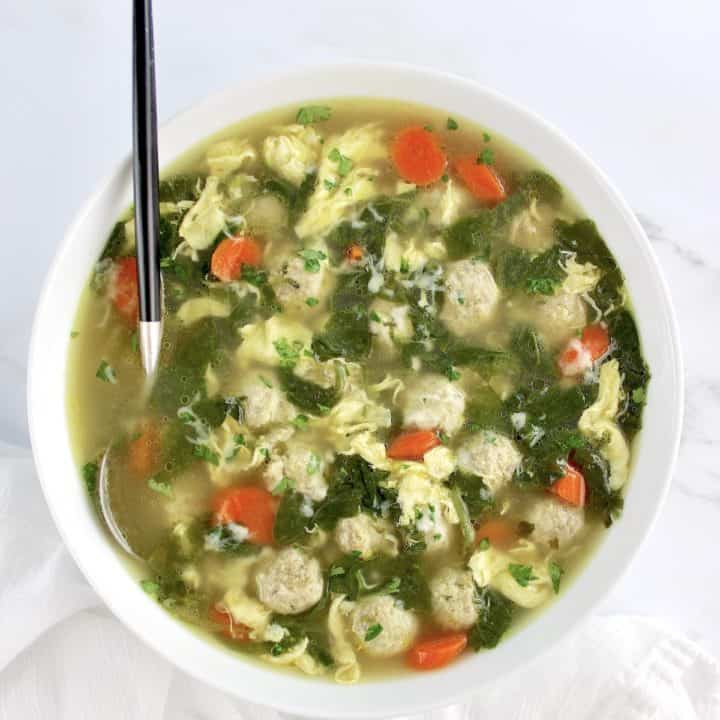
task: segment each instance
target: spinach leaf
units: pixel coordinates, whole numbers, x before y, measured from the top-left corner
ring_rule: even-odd
[[[100,257],[100,261],[108,259],[115,259],[119,254],[125,242],[125,222],[117,222],[114,226],[103,250]]]
[[[547,173],[542,171],[535,170],[527,173],[519,184],[522,191],[542,202],[546,202],[552,204],[558,204],[562,198],[562,189],[560,185],[552,176]]]
[[[330,470],[328,491],[324,500],[318,505],[313,518],[314,523],[326,530],[333,529],[339,519],[356,515],[359,511],[366,511],[376,515],[380,514],[384,504],[392,502],[395,498],[394,492],[387,489],[381,485],[390,473],[375,468],[359,455],[339,455]]]
[[[279,373],[281,383],[289,401],[299,408],[315,415],[323,415],[338,402],[340,396],[336,387],[325,388],[299,377],[289,368],[281,368]]]
[[[288,218],[291,225],[306,211],[308,199],[314,191],[317,183],[317,172],[307,173],[299,187],[281,178],[274,176],[270,177],[263,182],[263,190],[268,193],[273,194],[285,203],[288,209]]]
[[[582,447],[575,449],[572,458],[573,462],[580,467],[589,491],[586,508],[590,512],[599,514],[608,528],[622,511],[624,502],[621,491],[611,489],[610,484],[610,473],[608,463],[590,443],[585,443]]]
[[[589,219],[582,219],[571,223],[563,220],[556,220],[553,228],[556,239],[561,248],[576,253],[578,263],[592,263],[603,271],[614,270],[617,266],[613,257],[599,233],[594,222]]]
[[[456,470],[449,476],[448,483],[450,487],[456,487],[468,510],[471,520],[476,520],[481,514],[489,509],[493,507],[493,496],[491,491],[481,477]]]
[[[313,350],[320,360],[326,360],[336,357],[342,357],[348,360],[358,361],[366,358],[370,351],[371,343],[368,312],[369,296],[368,289],[369,273],[364,269],[357,272],[348,273],[340,277],[337,288],[331,300],[332,314],[321,332],[314,337],[312,345]]]
[[[496,591],[484,586],[478,591],[476,600],[479,616],[477,621],[468,633],[468,640],[471,647],[476,651],[484,648],[488,649],[496,647],[500,640],[511,624],[514,607],[512,602]]]
[[[640,342],[636,324],[632,315],[628,310],[622,309],[608,316],[608,327],[610,335],[616,346],[614,356],[618,360],[620,371],[623,377],[623,387],[626,397],[626,401],[618,416],[619,423],[624,432],[631,437],[641,428],[641,418],[645,399],[646,389],[650,379],[650,371],[641,353]]]
[[[328,573],[330,592],[345,594],[350,601],[369,594],[389,594],[403,603],[404,607],[421,611],[428,610],[430,606],[430,593],[424,574],[415,559],[405,556],[390,557],[383,555],[378,555],[365,561],[355,553],[342,557],[331,566]]]
[[[286,545],[305,542],[308,537],[308,531],[312,526],[312,519],[304,516],[302,508],[306,501],[303,495],[294,491],[286,491],[283,495],[277,511],[274,527],[274,539],[278,544]]]
[[[475,214],[458,220],[447,229],[444,234],[445,243],[449,260],[455,260],[471,256],[475,256],[485,259],[490,257],[493,243],[504,238],[511,219],[527,205],[527,198],[525,193],[519,192],[511,195],[503,202],[493,208],[482,210]]]
[[[527,383],[528,379],[540,378],[547,379],[550,383],[556,374],[553,358],[547,352],[537,332],[531,326],[519,326],[512,331],[510,346],[519,364]]]
[[[506,434],[510,434],[512,430],[510,419],[504,404],[498,395],[489,387],[480,387],[473,390],[466,407],[466,426],[469,430],[474,431],[485,429],[494,430]]]
[[[494,273],[499,286],[508,289],[521,290],[531,294],[552,295],[568,275],[563,268],[563,249],[557,245],[544,252],[536,255],[518,248],[510,247],[498,252],[493,260]]]

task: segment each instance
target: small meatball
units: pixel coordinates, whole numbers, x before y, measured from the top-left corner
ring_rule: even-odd
[[[585,303],[578,294],[561,292],[555,295],[547,297],[544,296],[535,300],[532,312],[536,327],[545,345],[550,348],[554,348],[566,342],[587,324]]]
[[[537,499],[526,514],[526,520],[534,526],[530,537],[539,543],[550,544],[556,540],[559,546],[566,545],[577,536],[584,526],[584,509],[575,507],[549,496]]]
[[[313,309],[307,303],[308,298],[313,298],[319,301],[318,306],[327,294],[329,289],[329,279],[326,267],[326,261],[320,261],[320,267],[317,271],[306,270],[306,262],[303,258],[296,256],[282,265],[279,271],[271,277],[271,283],[278,299],[283,308],[290,311],[306,313]]]
[[[335,530],[335,541],[342,552],[347,554],[355,552],[359,552],[363,558],[369,558],[381,547],[385,544],[385,540],[373,521],[368,515],[362,513],[355,516],[341,519],[338,523]]]
[[[463,443],[457,451],[457,461],[458,467],[462,472],[480,476],[493,493],[497,492],[508,484],[511,480],[522,459],[522,455],[508,437],[489,431],[485,431],[475,434]]]
[[[309,609],[320,601],[324,588],[322,571],[318,560],[295,548],[286,548],[273,556],[258,570],[255,579],[258,597],[262,603],[275,612],[283,614],[297,614]]]
[[[254,374],[246,377],[239,389],[238,395],[243,398],[242,405],[246,424],[252,429],[260,429],[272,424],[286,422],[295,414],[292,406],[287,400],[282,392],[276,386],[270,387],[258,376]]]
[[[452,332],[460,336],[476,333],[479,326],[493,314],[501,294],[487,264],[470,260],[463,260],[448,265],[445,280],[445,298],[440,318]]]
[[[327,493],[327,483],[325,478],[326,462],[322,455],[306,445],[298,443],[288,443],[285,453],[279,457],[275,457],[265,470],[264,479],[267,487],[272,491],[284,478],[288,478],[293,484],[295,490],[317,502],[323,500]]]
[[[475,587],[471,571],[448,567],[441,570],[430,582],[431,599],[434,619],[442,627],[449,630],[463,630],[472,626],[478,618],[478,612],[475,603]]]
[[[465,404],[465,394],[459,386],[439,375],[425,375],[418,378],[416,382],[411,383],[405,393],[403,414],[405,427],[423,429],[437,429],[451,435],[458,431],[462,427]]]
[[[351,614],[351,631],[358,646],[369,655],[376,657],[389,657],[397,655],[408,649],[418,634],[419,622],[414,613],[405,609],[389,595],[372,595],[359,600]]]

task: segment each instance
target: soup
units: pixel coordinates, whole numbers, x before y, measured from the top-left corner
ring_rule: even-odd
[[[596,541],[621,513],[649,377],[621,271],[598,232],[551,175],[494,132],[433,109],[377,100],[339,100],[272,112],[246,121],[195,148],[164,175],[160,185],[161,263],[164,285],[164,340],[159,371],[150,389],[144,382],[137,342],[137,281],[131,213],[115,225],[84,292],[71,342],[68,404],[76,452],[91,500],[97,504],[98,465],[107,447],[112,511],[131,547],[142,559],[142,588],[169,612],[243,653],[266,662],[347,683],[405,667],[417,672],[442,667],[467,652],[492,649],[509,630],[562,594]]]

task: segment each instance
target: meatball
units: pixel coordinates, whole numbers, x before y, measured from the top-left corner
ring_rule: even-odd
[[[273,275],[271,281],[278,300],[285,310],[306,313],[312,310],[306,302],[308,298],[314,298],[320,300],[327,294],[327,278],[326,263],[321,261],[320,267],[314,271],[306,270],[306,262],[303,258],[296,256],[283,265],[279,272]]]
[[[465,404],[465,395],[461,388],[440,375],[426,375],[420,377],[417,381],[412,383],[405,393],[403,414],[405,426],[423,429],[439,429],[451,436],[462,427]]]
[[[537,298],[534,302],[532,313],[535,324],[545,345],[549,347],[556,347],[566,342],[581,329],[586,325],[586,308],[581,296],[573,293],[561,292],[553,296]]]
[[[460,470],[466,473],[480,476],[493,493],[497,492],[510,482],[515,471],[521,462],[522,456],[510,439],[503,435],[488,431],[484,431],[473,435],[460,446],[457,453],[457,463]]]
[[[342,552],[347,554],[355,552],[359,552],[363,558],[371,557],[384,543],[383,535],[378,530],[373,521],[368,515],[362,513],[352,517],[344,518],[339,521],[335,530],[335,541]]]
[[[431,599],[434,619],[442,627],[449,630],[465,630],[474,624],[479,616],[475,602],[475,587],[471,571],[447,567],[436,574],[430,582]]]
[[[318,560],[295,548],[286,548],[274,555],[257,570],[255,579],[258,597],[262,603],[275,612],[283,614],[296,614],[309,609],[321,599],[324,588],[323,574]]]
[[[284,478],[288,478],[293,484],[295,490],[316,502],[324,499],[327,493],[327,483],[325,479],[326,462],[322,455],[306,445],[298,443],[288,443],[285,454],[276,458],[265,468],[264,479],[268,489],[273,490]]]
[[[479,326],[493,314],[501,294],[487,264],[470,260],[463,260],[449,264],[445,279],[445,298],[440,318],[453,333],[462,336],[476,332]]]
[[[567,545],[584,527],[584,509],[575,507],[549,496],[537,499],[526,514],[526,520],[533,525],[532,539],[540,543],[549,544],[556,540],[559,546]]]
[[[242,405],[246,424],[252,429],[260,429],[272,424],[286,422],[294,415],[292,406],[286,399],[281,391],[275,387],[269,387],[260,376],[252,375],[245,378],[238,391],[238,395],[244,398]]]
[[[351,630],[357,645],[369,655],[377,657],[389,657],[402,653],[410,647],[419,631],[419,622],[414,613],[405,609],[389,595],[371,595],[358,601],[351,614]]]

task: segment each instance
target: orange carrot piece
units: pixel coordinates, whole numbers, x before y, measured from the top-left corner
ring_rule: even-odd
[[[593,361],[595,361],[607,352],[610,344],[610,338],[606,327],[600,324],[593,324],[585,327],[582,333],[581,342],[587,349],[592,357]]]
[[[111,285],[110,296],[113,304],[124,320],[131,324],[137,322],[139,301],[138,296],[137,262],[135,257],[123,257],[116,261],[113,279]]]
[[[217,604],[210,607],[208,614],[210,621],[218,626],[219,631],[231,639],[241,642],[245,642],[249,640],[250,628],[244,624],[236,623],[228,610],[221,605]]]
[[[248,236],[239,236],[237,237],[223,239],[214,250],[211,260],[211,272],[219,279],[224,282],[235,280],[241,275],[243,265],[260,266],[262,259],[262,248],[256,240]]]
[[[273,534],[277,504],[276,498],[269,492],[262,488],[254,486],[237,486],[224,489],[216,494],[211,502],[213,513],[212,524],[217,525],[236,523],[244,526],[249,530],[248,541],[255,544],[268,545],[273,543]]]
[[[139,436],[132,440],[128,446],[127,457],[128,466],[130,470],[136,477],[143,478],[150,477],[156,469],[159,461],[160,439],[158,429],[154,424],[148,422],[144,424]]]
[[[477,162],[476,158],[471,156],[464,156],[457,159],[454,164],[455,170],[464,183],[475,197],[485,203],[493,205],[503,201],[506,197],[506,192],[499,176],[490,166]]]
[[[503,518],[494,518],[486,521],[476,529],[476,543],[479,543],[486,538],[492,546],[501,549],[506,549],[514,545],[518,538],[517,530],[514,524]]]
[[[433,670],[446,666],[461,654],[467,645],[467,635],[463,632],[452,632],[425,638],[414,645],[407,653],[407,663],[416,670]]]
[[[387,456],[392,459],[399,460],[407,460],[422,461],[426,452],[441,444],[441,441],[435,431],[429,430],[418,430],[403,433],[394,439],[390,444],[387,450]]]
[[[575,377],[581,375],[592,366],[593,358],[590,351],[580,339],[576,338],[572,338],[558,357],[557,362],[558,367],[562,375],[566,377]]]
[[[571,505],[578,507],[584,506],[587,492],[586,483],[583,475],[578,468],[569,463],[565,475],[554,482],[548,490],[563,501]]]
[[[422,186],[428,185],[440,179],[444,172],[447,164],[447,158],[434,134],[422,127],[414,126],[401,130],[396,136],[391,149],[391,156],[399,175],[406,181]]]
[[[346,251],[346,256],[349,261],[353,262],[357,262],[363,259],[363,250],[361,246],[356,244],[351,244]]]

